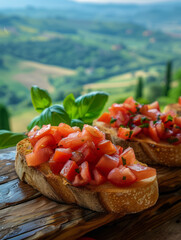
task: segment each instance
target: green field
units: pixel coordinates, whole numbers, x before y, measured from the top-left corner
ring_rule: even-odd
[[[42,11],[37,11],[34,15],[29,9],[29,15],[25,16],[19,10],[19,16],[11,14],[6,15],[0,14],[0,103],[6,105],[11,115],[12,129],[15,131],[23,131],[27,124],[36,113],[32,109],[32,105],[30,95],[30,86],[35,85],[48,90],[54,102],[59,103],[70,93],[73,93],[76,97],[87,92],[99,90],[108,92],[110,97],[105,109],[114,102],[119,102],[131,95],[135,97],[135,92],[139,76],[143,78],[144,86],[143,97],[149,101],[162,97],[162,94],[165,82],[165,71],[167,62],[172,60],[173,66],[172,71],[174,72],[181,67],[181,57],[180,36],[166,33],[159,31],[151,30],[141,24],[121,22],[119,21],[92,20],[89,18],[84,21],[77,14],[74,20],[68,18],[51,15],[51,19],[47,17],[50,12],[43,13]],[[162,105],[172,99],[161,98]],[[177,97],[173,98],[173,102]]]

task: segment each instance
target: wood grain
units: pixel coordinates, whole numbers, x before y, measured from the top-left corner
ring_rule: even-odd
[[[99,213],[73,205],[60,204],[50,200],[45,197],[28,185],[22,182],[18,179],[14,170],[14,163],[15,153],[14,149],[0,151],[0,239],[9,239],[13,240],[18,239],[35,239],[74,240],[88,232],[92,231],[90,235],[100,240],[123,239],[129,240],[130,239],[138,239],[143,236],[145,231],[152,231],[171,219],[181,214],[181,168],[156,167],[158,176],[159,187],[161,195],[156,205],[149,209],[140,213],[124,216],[120,214],[118,215],[102,213]],[[100,230],[93,230],[98,228]]]

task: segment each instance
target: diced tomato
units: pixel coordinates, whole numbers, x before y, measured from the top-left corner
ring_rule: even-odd
[[[60,172],[64,165],[64,163],[60,162],[53,161],[52,158],[49,162],[49,165],[52,172],[57,175],[61,173]]]
[[[124,102],[124,106],[126,106],[126,108],[127,108],[133,113],[137,112],[138,103],[132,98],[134,97],[128,97]]]
[[[62,136],[58,126],[51,126],[51,134],[54,138],[56,142],[57,145],[62,138]]]
[[[116,145],[117,151],[118,156],[119,155],[122,154],[123,150],[123,147],[122,147],[118,145]]]
[[[112,143],[110,140],[103,140],[97,144],[97,151],[100,157],[101,156],[103,155],[106,154],[110,155],[115,153],[117,149],[116,148]]]
[[[111,114],[106,112],[104,113],[99,117],[97,121],[100,121],[105,123],[110,124],[111,118]]]
[[[76,173],[77,175],[77,171],[75,170],[79,169],[79,168],[75,161],[69,160],[65,163],[65,164],[60,173],[60,174],[66,178],[67,180],[72,181],[73,181],[73,178],[74,180]]]
[[[166,127],[163,137],[162,135],[162,139],[166,140],[174,135],[173,130],[171,130],[167,128]]]
[[[74,151],[73,153],[72,151],[72,155],[71,160],[75,161],[79,166],[84,160],[84,156],[83,153],[78,151]]]
[[[156,109],[149,109],[148,105],[143,105],[140,110],[141,113],[147,117],[151,118],[153,121],[156,121],[161,114],[160,111],[159,111]]]
[[[141,114],[138,114],[134,116],[132,120],[133,123],[137,125],[142,125],[143,123],[147,123],[149,120],[150,119]]]
[[[28,133],[28,137],[30,137],[34,135],[40,128],[39,126],[35,125]]]
[[[56,151],[55,152],[53,157],[53,161],[65,163],[71,158],[72,154],[72,150],[69,148],[64,149],[66,148],[58,148],[54,150]]]
[[[48,161],[49,160],[51,155],[53,154],[53,150],[51,148],[45,147],[47,148],[41,148],[37,151],[36,152],[32,152],[28,154],[25,156],[26,160],[28,166],[32,166],[35,167],[43,163]]]
[[[80,168],[80,175],[85,182],[88,183],[91,181],[91,176],[88,162],[86,161],[85,161],[80,165],[79,170]]]
[[[119,165],[124,165],[122,166],[127,165],[131,165],[135,163],[136,159],[134,151],[131,147],[128,147],[127,149],[123,151],[123,152],[120,156],[119,161]]]
[[[132,129],[132,133],[131,138],[132,138],[139,134],[142,130],[143,129],[137,126]]]
[[[153,168],[149,167],[139,164],[134,164],[130,166],[128,166],[128,167],[136,177],[137,182],[138,181],[148,178],[152,177],[156,175],[156,170]]]
[[[174,122],[176,115],[174,111],[171,110],[167,112],[164,120],[164,124],[166,128],[168,128],[172,127],[175,121]]]
[[[158,136],[156,128],[153,123],[153,121],[150,121],[149,126],[149,132],[150,136],[152,139],[153,140],[156,142],[159,142],[160,140]]]
[[[118,137],[124,139],[125,140],[133,138],[132,137],[133,131],[129,128],[120,127],[118,130]]]
[[[76,187],[84,186],[88,183],[80,176],[82,175],[78,174],[76,175],[75,176],[75,177],[73,181],[72,180],[72,185]]]
[[[96,164],[98,159],[97,151],[95,146],[94,142],[87,141],[87,142],[82,145],[77,151],[78,152],[82,153],[83,157],[83,161],[88,161],[88,162]]]
[[[121,167],[123,168],[116,168],[112,169],[108,175],[108,177],[107,177],[110,182],[115,185],[119,187],[126,186],[128,186],[132,184],[136,181],[136,176],[132,173],[130,169],[125,167]]]
[[[162,139],[164,135],[165,131],[165,128],[163,122],[159,121],[158,121],[155,125],[157,133],[159,138]]]
[[[36,142],[35,147],[34,145],[33,151],[35,152],[42,148],[48,147],[52,148],[56,148],[56,143],[54,137],[52,135],[48,134],[49,135],[44,136]]]
[[[83,136],[85,136],[89,135],[92,139],[92,141],[96,144],[102,140],[106,139],[105,138],[105,134],[102,132],[96,127],[95,127],[85,124],[82,131]]]
[[[84,135],[80,132],[75,132],[70,134],[66,137],[60,140],[61,141],[57,144],[60,146],[63,146],[65,148],[70,148],[74,150],[75,150],[82,146],[85,142],[90,141],[92,140],[90,136],[85,134]]]
[[[160,111],[160,107],[158,101],[156,101],[150,104],[148,104],[148,109],[158,109],[156,110]]]
[[[41,129],[35,132],[35,134],[29,137],[29,140],[33,146],[34,146],[37,141],[41,138],[49,134],[51,134],[51,126],[49,123],[48,125],[44,125]]]
[[[106,177],[101,174],[97,169],[93,169],[92,173],[93,177],[93,178],[90,182],[91,185],[100,185],[106,182]]]
[[[176,125],[180,127],[181,127],[181,117],[175,117],[175,119],[174,120]]]
[[[178,99],[178,104],[180,104],[181,106],[181,95]]]
[[[111,156],[106,154],[102,156],[96,165],[96,167],[102,174],[107,175],[112,169],[117,167],[119,163],[119,158],[117,157]]]
[[[167,139],[168,142],[174,145],[177,145],[181,143],[181,133],[177,133],[174,137],[173,135],[168,138]]]
[[[66,137],[70,134],[75,132],[75,130],[70,126],[64,123],[60,123],[58,127],[59,128],[59,132],[61,133],[62,138],[65,137]]]

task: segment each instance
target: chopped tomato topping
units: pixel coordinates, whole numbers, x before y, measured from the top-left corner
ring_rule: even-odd
[[[99,172],[98,169],[93,169],[92,173],[93,177],[93,178],[90,183],[92,185],[98,185],[102,184],[106,182],[106,177]]]
[[[102,114],[98,119],[98,121],[104,122],[110,124],[111,122],[111,117],[110,113],[105,112],[105,113]]]
[[[55,152],[52,160],[58,162],[66,163],[71,157],[72,156],[72,152],[71,148],[66,148],[68,149],[62,148],[58,148],[54,150],[56,151]]]
[[[34,128],[29,135],[30,142],[32,140],[34,146],[32,152],[26,155],[27,166],[37,167],[44,162],[48,162],[51,170],[53,174],[60,175],[66,178],[74,186],[84,186],[88,184],[97,186],[108,181],[117,186],[128,186],[138,180],[149,177],[152,171],[148,168],[139,170],[141,167],[130,168],[138,163],[137,162],[132,148],[128,148],[124,152],[122,146],[116,146],[110,141],[105,139],[105,135],[97,128],[85,124],[82,131],[76,127],[73,128],[63,123],[58,126],[43,126],[42,129]],[[181,135],[178,130],[178,126],[174,123],[174,131],[170,131],[169,139],[173,144],[177,144],[181,142]],[[132,136],[137,135],[143,129],[135,124],[132,128],[125,128]],[[116,111],[123,108],[123,104],[120,106],[116,106]],[[158,129],[155,128],[159,134],[159,121],[156,125]],[[130,114],[129,111],[125,110]]]
[[[105,175],[107,175],[112,169],[117,167],[119,163],[119,158],[105,154],[105,155],[102,156],[96,165],[96,167],[99,171]]]
[[[100,157],[101,156],[105,154],[109,154],[108,155],[114,154],[117,150],[115,146],[114,146],[110,140],[104,140],[100,141],[97,145],[97,151]]]
[[[120,187],[124,186],[128,186],[132,184],[136,181],[136,177],[129,168],[123,167],[121,168],[115,168],[110,171],[107,178],[108,178],[109,181],[113,184]]]
[[[48,161],[49,160],[51,155],[53,154],[53,150],[51,148],[45,147],[47,148],[41,148],[37,151],[36,152],[32,152],[28,154],[25,156],[26,160],[28,166],[32,166],[34,167],[38,166],[43,163]]]
[[[77,163],[71,160],[68,160],[65,164],[60,173],[63,176],[70,181],[74,181],[72,180],[76,177],[75,176],[78,172],[79,166],[76,164]]]
[[[136,159],[133,148],[130,147],[128,148],[120,155],[119,160],[119,165],[123,165],[123,166],[127,165],[131,165],[135,163]]]
[[[139,181],[147,178],[152,177],[156,175],[156,170],[153,168],[149,167],[139,164],[134,164],[130,166],[128,166],[128,167],[136,177],[137,181]]]
[[[47,147],[47,146],[53,148],[51,149],[56,148],[56,143],[54,137],[52,135],[48,134],[49,135],[44,136],[37,141],[33,149],[34,152],[38,151],[39,149]]]

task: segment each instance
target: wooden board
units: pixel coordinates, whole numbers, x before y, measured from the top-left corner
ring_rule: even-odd
[[[15,150],[12,147],[11,149],[1,150],[0,153],[0,239],[9,239],[13,240],[18,239],[62,239],[75,239],[91,231],[108,223],[112,222],[104,230],[107,237],[111,234],[116,233],[117,239],[121,239],[125,234],[130,237],[126,239],[134,239],[146,230],[152,229],[162,224],[169,219],[181,214],[181,168],[174,168],[170,169],[166,167],[157,167],[158,179],[160,191],[160,197],[156,205],[149,209],[137,214],[125,216],[119,215],[99,213],[73,205],[60,204],[50,200],[45,197],[28,185],[20,181],[17,176],[14,169]]]

